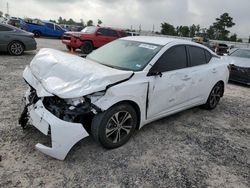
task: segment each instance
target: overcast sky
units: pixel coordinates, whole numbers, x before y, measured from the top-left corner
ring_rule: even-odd
[[[96,23],[98,18],[103,21],[103,25],[124,28],[130,28],[132,24],[134,29],[138,29],[139,25],[142,24],[142,30],[152,30],[154,23],[155,27],[155,31],[160,30],[160,26],[162,22],[167,22],[175,26],[182,25],[186,25],[199,24],[203,27],[207,27],[213,23],[216,17],[218,17],[225,12],[228,12],[233,18],[236,24],[230,31],[237,33],[239,37],[248,38],[250,35],[250,0],[171,0],[8,0],[9,4],[9,9],[11,16],[26,17],[45,19],[45,20],[53,19],[57,20],[59,16],[67,19],[71,18],[78,22],[82,18],[86,23],[90,18]],[[0,0],[0,11],[6,13],[6,8],[7,0]]]

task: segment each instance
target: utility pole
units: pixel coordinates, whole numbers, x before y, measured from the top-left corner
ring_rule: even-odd
[[[154,23],[153,26],[152,33],[154,33],[155,27]]]
[[[7,1],[7,13],[9,16],[9,3]]]

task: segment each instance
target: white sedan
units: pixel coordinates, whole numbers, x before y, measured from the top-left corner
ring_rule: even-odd
[[[223,95],[225,86],[228,81],[229,73],[229,68],[223,60],[206,47],[192,42],[168,38],[139,36],[123,38],[110,43],[96,50],[87,56],[86,59],[51,49],[41,49],[24,71],[23,76],[29,87],[25,95],[26,104],[19,120],[24,129],[29,122],[44,134],[51,136],[52,148],[41,144],[35,145],[38,150],[57,159],[63,160],[71,148],[80,140],[90,135],[99,143],[106,148],[115,148],[125,144],[136,130],[153,121],[192,107],[202,105],[208,109],[214,109]]]

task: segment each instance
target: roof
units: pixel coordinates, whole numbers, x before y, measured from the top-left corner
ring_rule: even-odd
[[[121,39],[124,40],[122,39],[128,40],[142,42],[154,44],[161,45],[165,45],[171,42],[175,42],[180,43],[180,42],[184,44],[193,44],[193,45],[197,43],[195,43],[187,40],[172,38],[163,37],[147,36],[134,36],[132,37],[126,37]]]

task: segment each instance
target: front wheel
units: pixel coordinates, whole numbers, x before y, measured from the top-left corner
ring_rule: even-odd
[[[14,41],[10,43],[8,47],[8,52],[12,55],[18,56],[23,54],[24,50],[24,46],[21,42],[15,41]]]
[[[220,82],[218,83],[213,87],[212,91],[211,91],[206,103],[206,104],[203,106],[207,109],[211,110],[215,108],[217,107],[215,106],[217,106],[219,102],[221,97],[222,97],[223,93],[223,84]]]
[[[39,31],[33,31],[34,37],[36,38],[40,38],[41,34]]]
[[[112,107],[106,111],[95,116],[94,117],[92,121],[91,132],[95,140],[100,143],[103,147],[108,148],[115,148],[120,146],[126,143],[130,138],[134,132],[136,128],[137,122],[137,116],[136,112],[133,107],[128,104],[124,103],[125,104],[119,104]]]
[[[87,54],[91,53],[92,52],[94,48],[92,42],[88,41],[84,41],[81,47],[81,49],[82,53]]]

